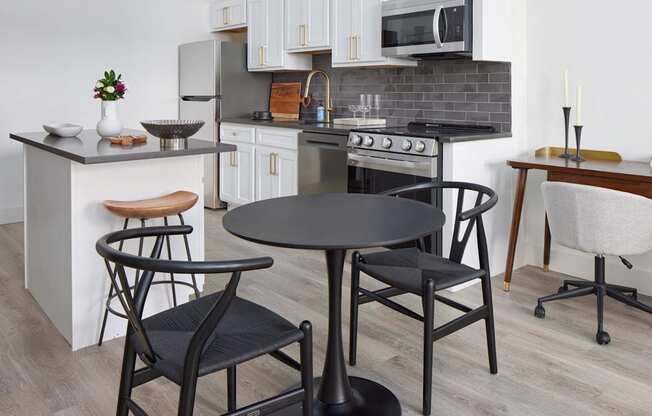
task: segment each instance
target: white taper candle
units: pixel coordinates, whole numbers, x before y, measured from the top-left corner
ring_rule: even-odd
[[[582,125],[582,85],[577,86],[577,102],[576,115],[577,113],[576,125]]]
[[[564,106],[566,107],[570,107],[569,92],[569,81],[568,74],[569,76],[568,70],[564,70],[563,76],[564,86]]]

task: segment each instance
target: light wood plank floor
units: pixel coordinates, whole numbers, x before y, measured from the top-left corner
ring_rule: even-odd
[[[526,267],[515,273],[512,293],[502,293],[500,277],[495,279],[494,296],[499,358],[499,374],[493,377],[488,371],[483,325],[478,323],[435,344],[434,415],[652,415],[652,317],[612,301],[607,300],[606,327],[612,337],[612,344],[606,347],[597,346],[593,340],[595,329],[595,303],[593,297],[548,305],[546,321],[535,319],[532,312],[536,297],[556,291],[562,276],[554,273],[545,274],[535,267]],[[101,348],[92,347],[73,354],[23,286],[22,224],[0,226],[0,415],[114,415],[123,340],[110,341]],[[228,235],[221,227],[222,212],[207,212],[207,257],[223,259],[267,255],[274,257],[276,265],[269,271],[244,274],[239,295],[270,307],[296,323],[308,318],[314,324],[316,372],[320,371],[324,354],[327,319],[327,284],[322,253],[292,251],[255,245]],[[420,415],[421,392],[421,325],[375,303],[361,307],[358,365],[350,373],[379,381],[395,392],[401,401],[405,415]],[[241,367],[239,373],[239,401],[241,405],[273,394],[297,382],[298,374],[265,357]],[[153,416],[176,415],[177,387],[169,382],[160,380],[137,389],[135,397]],[[225,375],[219,374],[200,380],[197,415],[218,415],[226,411]],[[454,295],[456,299],[476,305],[480,302],[480,289],[476,286]],[[436,320],[440,322],[455,316],[455,312],[439,303],[436,307]],[[226,279],[210,275],[206,290],[218,290]],[[403,295],[403,303],[419,310],[419,300]],[[348,299],[348,268],[344,296]],[[348,307],[344,307],[344,322],[348,320]]]

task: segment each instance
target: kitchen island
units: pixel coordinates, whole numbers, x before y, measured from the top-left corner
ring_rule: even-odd
[[[75,350],[97,343],[110,282],[103,260],[95,251],[95,243],[101,235],[121,229],[123,220],[107,211],[102,204],[106,200],[136,200],[157,197],[180,190],[195,192],[200,200],[184,214],[186,223],[195,227],[189,241],[193,260],[204,260],[203,155],[236,151],[236,146],[189,139],[186,148],[179,150],[162,149],[158,138],[148,136],[147,143],[130,147],[112,145],[109,140],[100,138],[94,130],[85,130],[75,138],[59,138],[42,132],[10,134],[10,138],[23,143],[25,195],[24,205],[25,235],[25,286],[60,332]],[[145,310],[145,316],[172,307],[169,285],[159,285],[152,288]],[[127,321],[110,314],[104,340],[124,335]],[[185,259],[185,248],[182,240],[171,239],[173,257]],[[192,292],[192,288],[177,286],[177,294],[182,303]],[[125,250],[136,253],[136,242],[126,245]],[[203,276],[196,276],[200,291],[203,286]],[[125,130],[124,135],[143,134],[139,131]],[[151,221],[148,225],[161,225],[160,221]],[[181,280],[190,278],[180,275]],[[149,253],[147,244],[144,253]]]

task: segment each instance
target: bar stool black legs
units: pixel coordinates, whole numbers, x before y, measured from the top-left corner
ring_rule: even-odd
[[[195,274],[191,274],[192,283],[181,281],[175,279],[174,273],[169,273],[170,277],[170,281],[157,281],[152,283],[153,285],[166,284],[170,285],[172,295],[173,305],[176,307],[178,303],[177,300],[176,286],[179,285],[187,286],[192,288],[196,298],[200,297]],[[117,296],[113,286],[111,286],[108,294],[99,337],[98,346],[102,345],[109,313],[127,320],[126,315],[118,311],[112,307],[112,302]],[[192,261],[188,238],[185,233],[183,237],[187,260]],[[172,261],[172,255],[170,237],[168,234],[165,238],[168,259]],[[143,250],[144,239],[140,237],[139,241],[138,256],[142,256]],[[141,271],[136,269],[133,289],[138,283]],[[125,218],[123,226],[123,231],[128,228],[130,218]],[[185,225],[183,214],[177,214],[181,225]],[[169,226],[168,216],[162,218],[165,226]],[[142,228],[147,226],[145,219],[140,219],[140,224]],[[123,247],[122,240],[119,244],[119,250],[122,251]]]
[[[187,258],[190,261],[192,261],[192,258],[189,244],[187,235],[184,234],[183,237]],[[191,276],[193,288],[195,292],[195,296],[198,298],[200,297],[200,293],[197,286],[195,274],[193,273],[192,272]],[[185,222],[182,214],[178,214],[178,216],[181,225],[185,225]],[[166,220],[167,222],[167,217]]]

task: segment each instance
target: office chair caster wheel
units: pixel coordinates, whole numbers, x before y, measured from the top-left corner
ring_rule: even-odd
[[[541,305],[537,305],[534,312],[535,317],[539,318],[540,319],[544,319],[545,317],[545,310],[543,306]]]
[[[610,343],[610,335],[605,331],[598,331],[596,335],[596,342],[600,345],[606,345]]]

